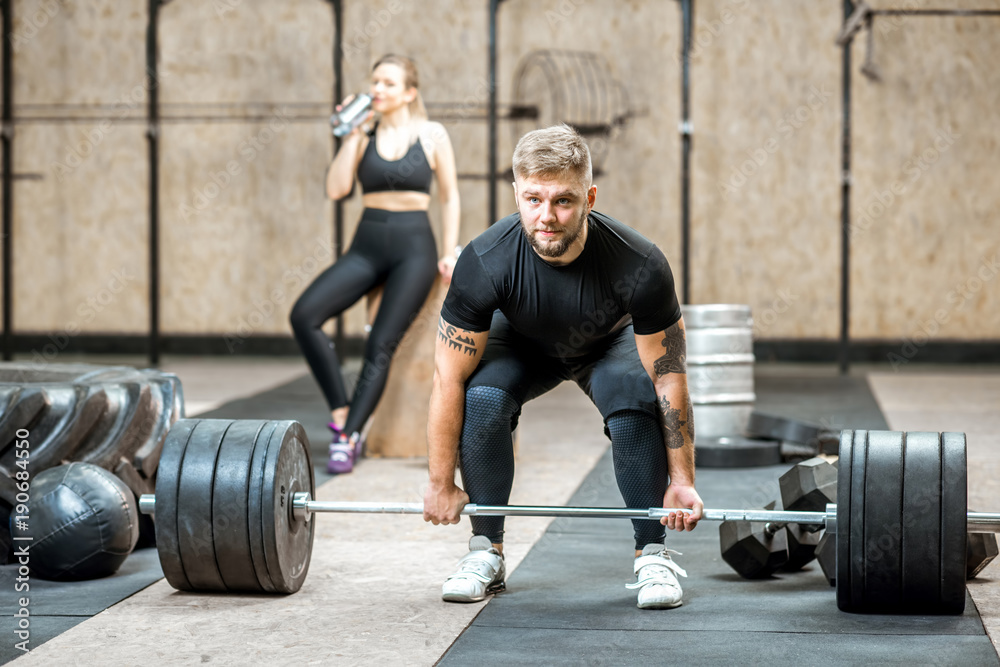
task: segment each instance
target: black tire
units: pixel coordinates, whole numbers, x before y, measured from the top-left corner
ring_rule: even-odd
[[[0,565],[4,565],[9,563],[13,545],[10,523],[10,519],[12,507],[0,498]]]
[[[118,476],[136,496],[152,491],[163,442],[171,425],[183,415],[183,391],[179,380],[175,375],[152,369],[141,370],[129,367],[82,364],[45,364],[16,362],[0,364],[0,476],[12,477],[17,468],[16,448],[12,446],[18,429],[29,430],[31,474],[35,475],[54,466],[76,461],[96,464]],[[152,520],[144,515],[140,519],[139,547],[156,544]],[[8,531],[7,526],[0,526],[0,534]]]

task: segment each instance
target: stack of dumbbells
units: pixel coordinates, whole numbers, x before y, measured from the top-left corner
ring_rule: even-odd
[[[836,534],[827,534],[821,525],[807,525],[760,522],[732,521],[719,524],[722,559],[744,578],[757,579],[770,577],[777,571],[794,572],[802,569],[815,558],[821,569],[831,586],[835,584],[836,562]],[[824,457],[815,457],[796,464],[779,478],[781,508],[775,500],[763,509],[782,509],[790,511],[825,511],[828,503],[837,503],[837,467]],[[994,533],[968,533],[967,578],[972,579],[998,555],[998,544]]]

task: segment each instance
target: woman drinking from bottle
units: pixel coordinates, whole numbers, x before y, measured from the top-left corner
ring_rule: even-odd
[[[350,472],[364,449],[361,435],[384,390],[392,357],[406,330],[423,305],[438,272],[449,283],[457,251],[460,205],[453,148],[442,124],[428,120],[418,89],[418,73],[410,58],[388,54],[377,61],[371,74],[371,110],[362,116],[375,122],[369,130],[360,125],[347,134],[328,171],[326,185],[328,196],[336,201],[352,193],[355,177],[362,187],[364,210],[349,250],[324,272],[301,294],[289,317],[297,341],[331,409],[333,437],[328,468],[331,473]],[[376,288],[381,288],[381,298],[365,347],[363,365],[352,397],[347,395],[336,350],[321,326]],[[445,251],[439,259],[437,245],[428,220],[431,180],[437,177]],[[352,101],[351,97],[338,106],[338,112]]]

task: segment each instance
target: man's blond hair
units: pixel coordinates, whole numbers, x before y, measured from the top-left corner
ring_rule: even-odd
[[[577,131],[565,124],[562,124],[528,132],[518,142],[513,153],[513,174],[520,179],[537,176],[554,176],[568,172],[577,176],[585,188],[589,188],[592,183],[592,167],[589,149],[586,143]]]

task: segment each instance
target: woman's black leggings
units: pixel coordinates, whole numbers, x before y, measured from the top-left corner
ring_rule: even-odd
[[[296,339],[326,399],[331,410],[347,405],[348,399],[334,344],[321,328],[324,323],[350,307],[376,286],[383,285],[382,300],[366,344],[363,365],[355,388],[345,429],[348,434],[361,430],[374,410],[384,389],[392,357],[405,332],[423,305],[437,273],[437,247],[426,213],[422,211],[391,212],[379,209],[365,209],[350,249],[310,285],[299,298],[291,311],[290,320]]]

